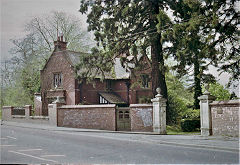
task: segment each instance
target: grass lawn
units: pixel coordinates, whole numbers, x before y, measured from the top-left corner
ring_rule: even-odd
[[[183,132],[180,127],[181,126],[167,126],[167,134],[170,135],[188,135],[192,134],[197,135],[199,134],[200,136],[200,131],[188,132]]]

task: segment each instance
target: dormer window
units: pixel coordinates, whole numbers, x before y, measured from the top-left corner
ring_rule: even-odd
[[[111,91],[112,89],[112,81],[110,80],[106,80],[106,89],[107,91]]]
[[[63,86],[62,85],[62,73],[55,73],[54,76],[54,86],[55,88]]]
[[[99,103],[102,104],[109,104],[109,103],[105,98],[100,95],[99,98]]]

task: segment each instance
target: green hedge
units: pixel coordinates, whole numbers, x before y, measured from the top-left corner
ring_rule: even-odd
[[[181,121],[181,125],[182,131],[186,132],[190,132],[195,131],[198,129],[200,129],[200,119],[184,119]]]

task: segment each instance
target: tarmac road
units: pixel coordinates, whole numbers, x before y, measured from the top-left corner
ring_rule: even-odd
[[[5,125],[1,125],[1,164],[45,164],[68,163],[97,163],[140,164],[161,164],[188,163],[209,164],[211,163],[218,164],[222,163],[227,164],[239,164],[239,152],[206,148],[197,148],[171,144],[171,145],[148,140],[149,135],[129,134],[94,132],[58,131],[29,128],[25,128]]]

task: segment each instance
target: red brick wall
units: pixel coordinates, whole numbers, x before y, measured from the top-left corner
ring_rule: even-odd
[[[99,104],[99,97],[98,92],[103,91],[107,91],[106,86],[106,81],[100,81],[100,79],[96,79],[94,80],[95,84],[95,87],[92,82],[88,83],[84,80],[80,86],[80,92],[79,96],[82,103],[84,102],[86,104]],[[128,80],[109,80],[112,81],[112,91],[119,95],[127,104],[128,99],[127,88],[127,87],[125,83],[126,81],[130,81]]]
[[[145,69],[141,70],[133,70],[134,74],[132,74],[130,82],[131,82],[130,97],[130,104],[135,104],[140,103],[140,98],[142,97],[146,97],[153,98],[152,88],[151,73],[151,67],[146,58],[147,57],[143,57],[142,60],[143,66],[144,64]],[[145,74],[149,76],[149,87],[147,88],[143,88],[141,82],[142,81],[141,76],[143,74]]]
[[[129,82],[129,80],[113,80],[112,83],[112,87],[113,91],[119,95],[127,104],[128,102],[128,94],[127,89],[128,91],[126,84],[126,82]]]
[[[105,91],[105,84],[98,79],[95,79],[95,87],[92,83],[88,83],[84,80],[80,86],[80,93],[81,99],[80,97],[81,103],[90,104],[99,104],[99,100],[98,91]]]
[[[213,135],[220,135],[235,136],[239,136],[239,118],[240,104],[240,100],[232,100],[228,101],[214,101],[214,102],[210,104],[211,109],[212,121],[212,129]]]
[[[46,97],[47,93],[48,90],[53,89],[54,89],[54,83],[53,79],[54,77],[54,73],[58,73],[61,72],[62,74],[63,80],[63,89],[67,90],[66,91],[66,104],[75,104],[75,78],[74,71],[72,67],[69,62],[68,62],[64,56],[62,51],[58,51],[60,52],[54,52],[47,63],[45,67],[41,72],[41,93],[43,105],[43,110],[42,108],[43,114],[44,115],[48,115],[47,105],[48,105]]]
[[[112,131],[116,130],[116,121],[115,117],[116,109],[115,105],[111,104],[107,104],[109,105],[69,105],[63,106],[58,108],[58,126],[68,127],[79,128],[95,129],[112,130]]]
[[[131,131],[141,131],[152,132],[153,130],[153,116],[153,108],[152,104],[131,104],[130,107],[131,125]]]

